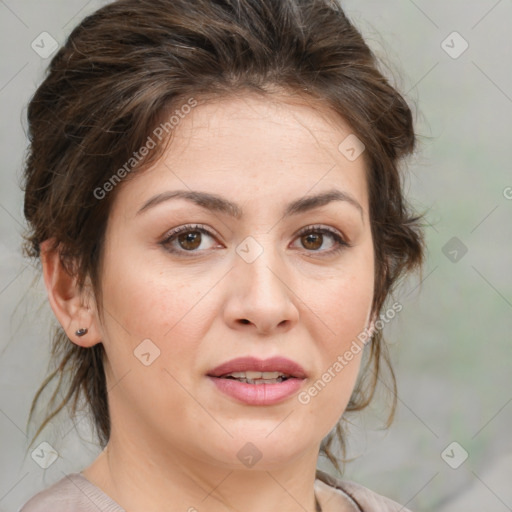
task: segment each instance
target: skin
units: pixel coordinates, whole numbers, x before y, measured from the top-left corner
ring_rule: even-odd
[[[250,406],[223,394],[206,378],[207,371],[232,358],[251,355],[262,359],[280,354],[300,363],[308,375],[299,391],[307,390],[341,356],[364,329],[371,328],[370,315],[374,287],[374,262],[364,158],[349,161],[337,148],[352,130],[331,112],[282,95],[262,97],[249,94],[215,100],[196,107],[176,127],[168,150],[154,166],[120,185],[108,222],[102,274],[103,316],[91,295],[80,295],[73,280],[61,267],[56,254],[43,250],[44,277],[52,309],[73,342],[86,347],[102,342],[108,355],[105,362],[112,428],[109,445],[82,474],[131,512],[176,510],[265,512],[314,510],[315,469],[321,440],[331,431],[347,406],[359,370],[362,350],[307,404],[301,404],[295,395],[273,406]],[[241,219],[208,210],[184,199],[168,200],[137,214],[147,200],[160,193],[177,190],[192,190],[217,194],[237,204],[244,211]],[[333,189],[349,194],[360,204],[362,211],[346,201],[336,201],[284,219],[283,210],[290,201]],[[188,252],[176,240],[166,246],[161,243],[170,229],[188,224],[202,224],[213,236],[202,235],[200,247]],[[335,254],[336,242],[328,233],[312,244],[298,230],[318,224],[336,230],[351,244]],[[261,246],[263,253],[249,264],[235,250],[249,235]],[[147,338],[160,350],[160,355],[146,367],[133,352]],[[236,455],[247,442],[253,442],[263,457],[248,469]],[[82,326],[90,330],[80,339],[73,333]],[[328,495],[320,493],[325,506]],[[181,254],[170,252],[170,244]]]

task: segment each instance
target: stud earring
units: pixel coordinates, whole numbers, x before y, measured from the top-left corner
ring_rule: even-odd
[[[86,333],[87,335],[88,329],[86,328],[80,328],[75,332],[76,336],[80,337],[85,335]]]

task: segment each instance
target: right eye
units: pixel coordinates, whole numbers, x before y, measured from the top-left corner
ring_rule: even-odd
[[[209,248],[205,242],[205,237],[214,240],[214,235],[201,225],[185,225],[174,229],[167,233],[161,244],[165,249],[172,253],[180,253],[184,256],[187,252],[194,254],[208,250]]]

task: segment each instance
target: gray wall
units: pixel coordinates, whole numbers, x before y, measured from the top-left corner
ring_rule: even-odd
[[[510,0],[449,1],[405,0],[346,0],[345,9],[367,37],[372,47],[391,64],[396,81],[414,105],[422,149],[412,162],[407,186],[413,205],[428,212],[428,258],[420,286],[418,278],[408,280],[397,295],[404,308],[387,328],[399,387],[398,413],[390,430],[378,430],[382,416],[377,405],[354,421],[349,453],[358,458],[347,466],[346,477],[357,481],[416,510],[450,512],[512,509],[512,442],[509,435],[512,423],[511,346],[512,281],[510,248],[512,240],[512,149],[512,71],[510,66],[512,7]],[[1,75],[0,80],[1,123],[0,210],[0,328],[1,332],[0,393],[0,511],[16,510],[30,495],[63,477],[65,473],[82,470],[99,452],[92,439],[86,418],[78,419],[78,434],[64,414],[37,440],[58,447],[59,459],[45,471],[24,453],[35,428],[25,428],[31,399],[47,372],[51,313],[45,302],[45,290],[33,267],[19,256],[20,234],[23,228],[22,195],[18,184],[26,144],[24,107],[42,77],[47,60],[31,49],[31,41],[38,41],[40,54],[49,49],[49,40],[41,44],[39,35],[46,30],[59,44],[81,18],[103,4],[99,1],[71,0],[5,0],[0,2]]]

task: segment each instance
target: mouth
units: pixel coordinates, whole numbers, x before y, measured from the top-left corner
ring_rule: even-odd
[[[221,392],[241,402],[251,405],[271,405],[282,401],[296,393],[301,386],[306,377],[305,371],[299,364],[284,357],[278,357],[262,360],[251,357],[244,357],[231,360],[218,366],[206,374]]]
[[[249,371],[244,372],[234,372],[224,375],[222,375],[218,378],[232,379],[241,382],[254,385],[269,384],[279,383],[289,379],[290,378],[294,378],[289,375],[279,372],[267,372]]]
[[[285,357],[275,357],[263,360],[248,356],[238,358],[225,362],[208,372],[208,376],[212,377],[223,378],[242,379],[254,384],[267,380],[271,381],[276,380],[283,381],[291,378],[306,379],[306,374],[303,368],[297,363]]]

